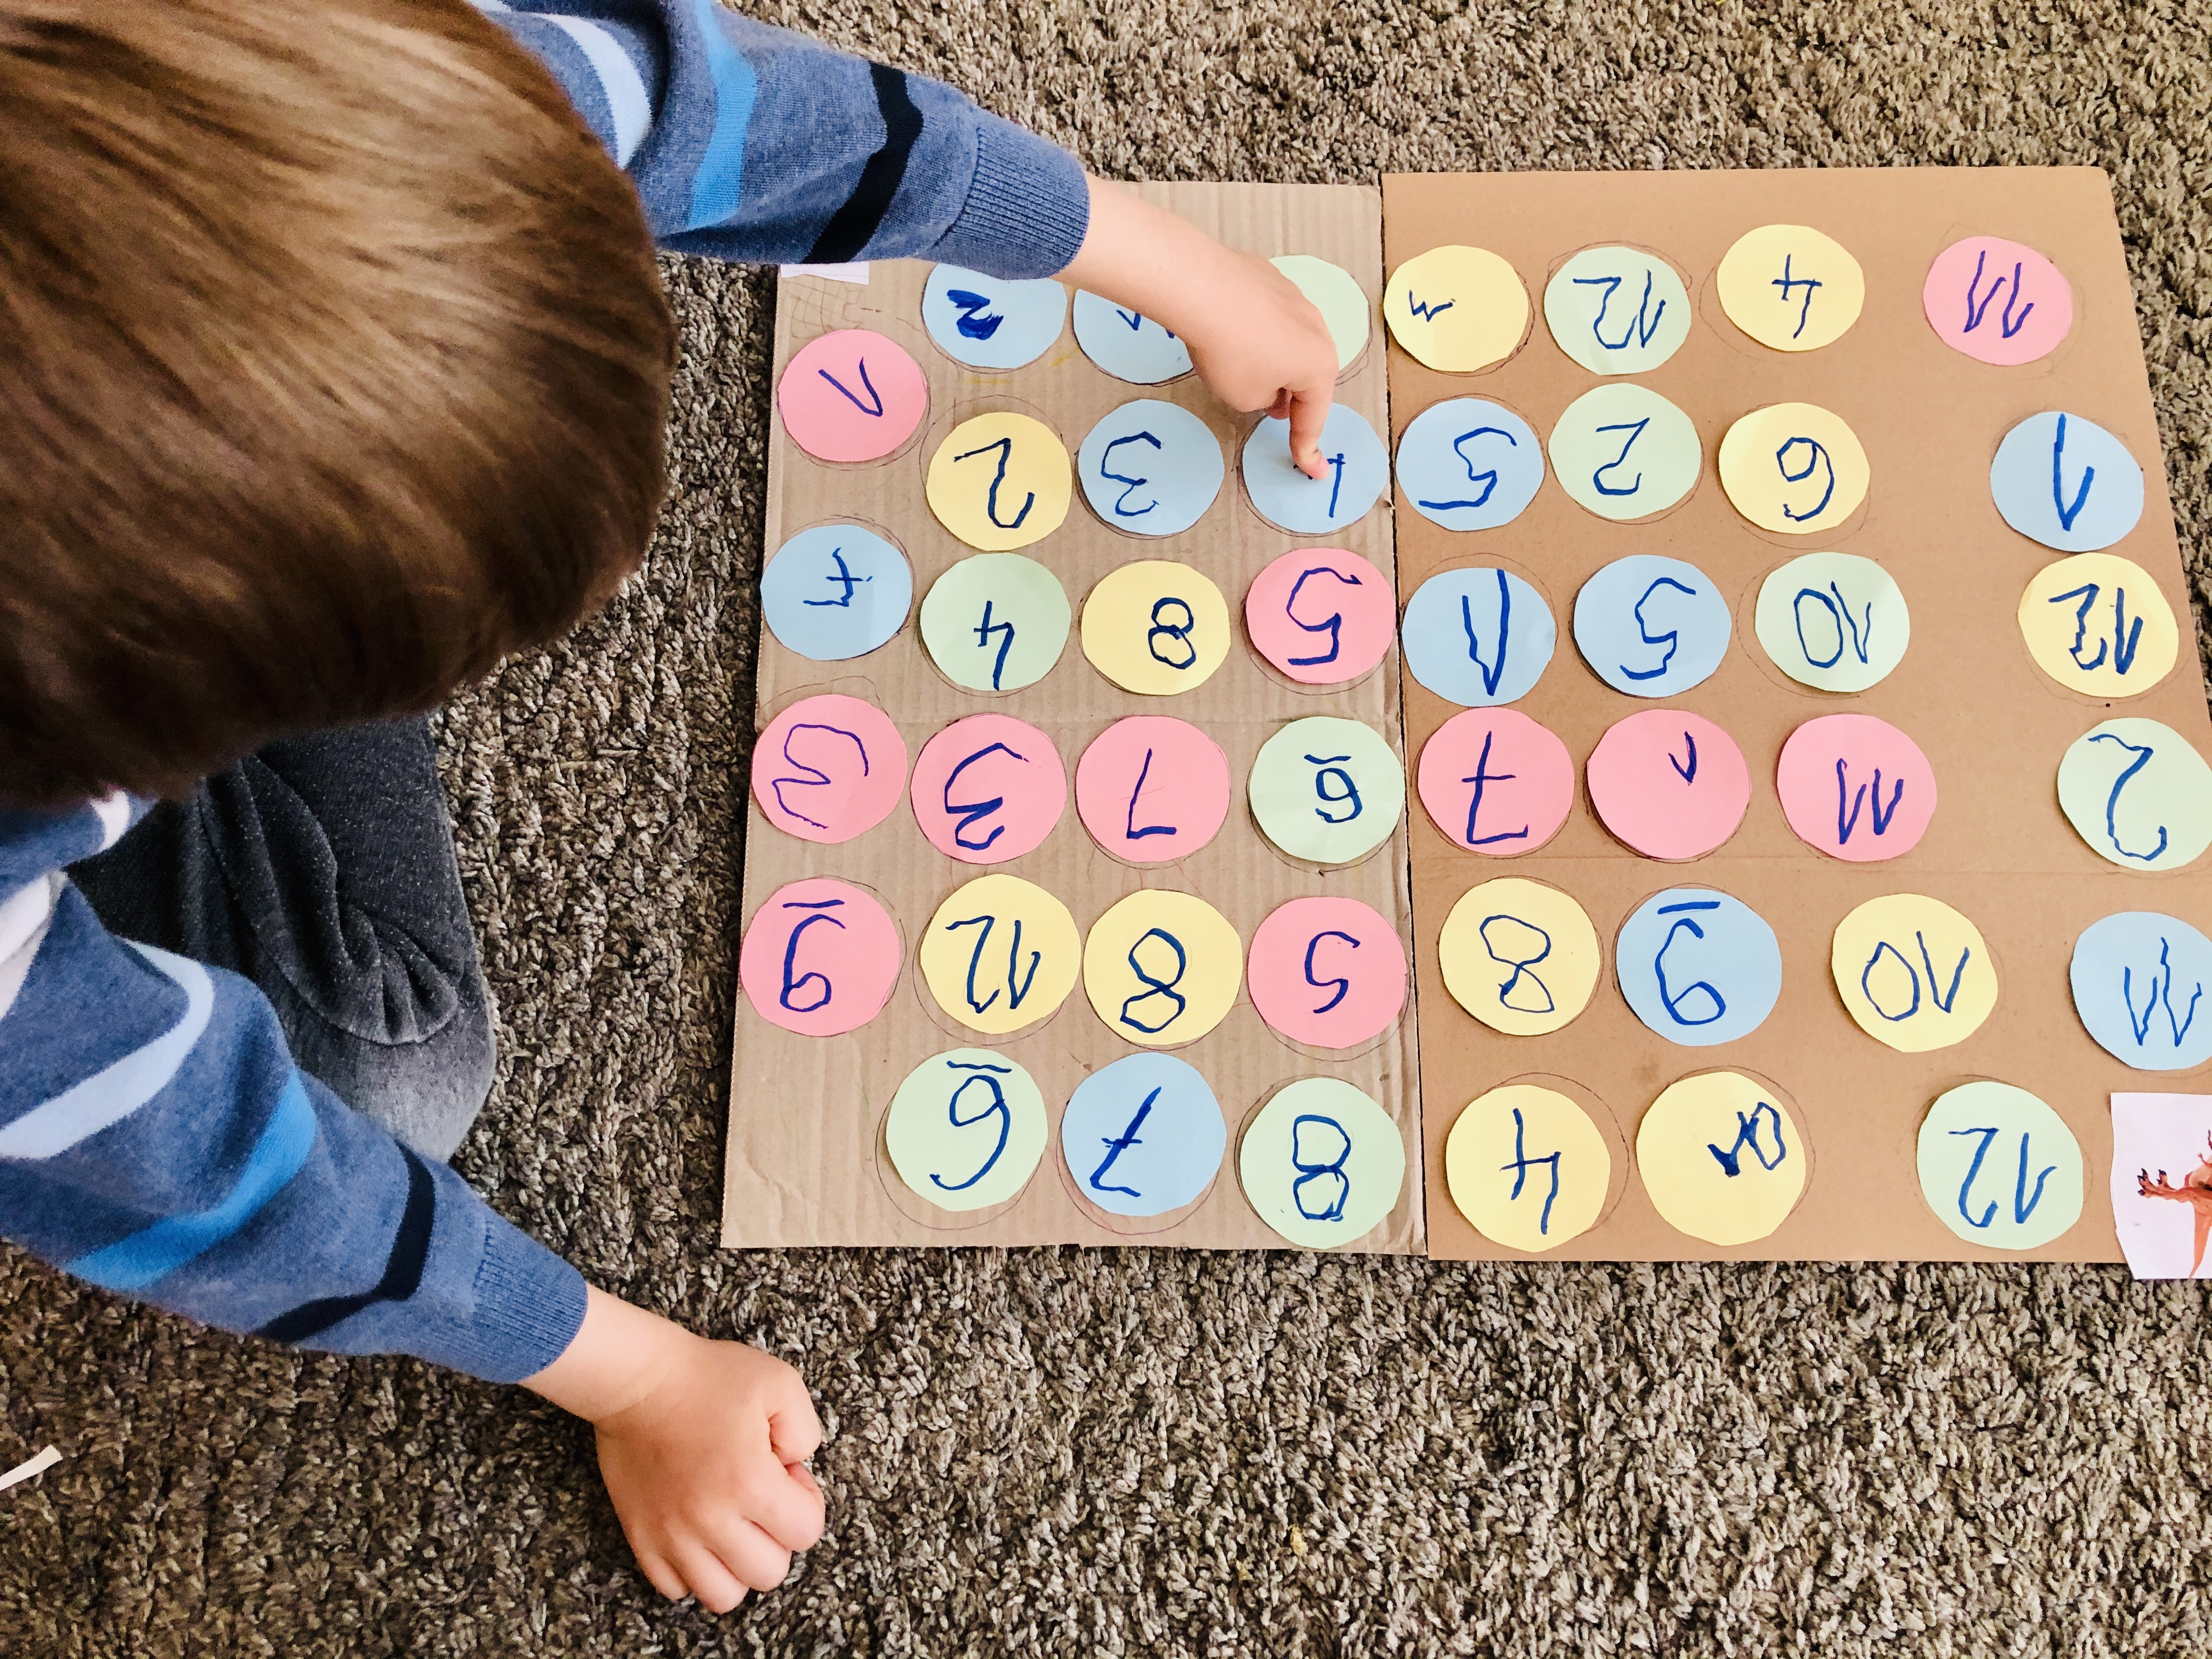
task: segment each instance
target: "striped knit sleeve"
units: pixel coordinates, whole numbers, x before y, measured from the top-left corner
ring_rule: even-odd
[[[979,107],[945,84],[832,51],[805,38],[741,16],[711,0],[474,0],[556,74],[582,117],[635,182],[656,238],[671,248],[748,261],[830,263],[897,256],[942,259],[1011,279],[1054,275],[1075,258],[1088,223],[1088,186],[1082,167],[1067,152]]]
[[[237,975],[112,937],[58,867],[106,840],[90,808],[77,816],[89,844],[46,848],[54,866],[21,884],[0,905],[0,1234],[77,1277],[225,1328],[334,1352],[402,1352],[495,1381],[520,1381],[558,1358],[582,1323],[586,1290],[577,1272],[496,1215],[449,1169],[422,1158],[358,1115],[293,1063],[274,1012],[253,985]],[[41,841],[0,829],[0,879],[12,860]]]

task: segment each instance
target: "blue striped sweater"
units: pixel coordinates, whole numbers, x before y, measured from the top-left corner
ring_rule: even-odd
[[[0,1234],[81,1278],[224,1328],[341,1352],[403,1352],[499,1382],[530,1376],[560,1356],[580,1326],[586,1295],[578,1273],[492,1212],[460,1178],[368,1122],[294,1063],[270,1004],[241,976],[111,936],[63,873],[69,864],[113,844],[146,807],[118,795],[63,815],[0,812]],[[1086,183],[1074,159],[937,83],[849,58],[698,0],[477,0],[562,80],[580,114],[635,180],[655,235],[668,247],[744,260],[828,262],[919,255],[1022,278],[1055,273],[1078,252],[1087,222]]]

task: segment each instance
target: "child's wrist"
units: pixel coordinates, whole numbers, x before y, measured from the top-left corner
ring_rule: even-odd
[[[650,1396],[684,1362],[689,1347],[701,1340],[670,1321],[592,1286],[584,1322],[567,1350],[549,1367],[523,1382],[525,1386],[578,1417],[599,1425],[630,1410]]]

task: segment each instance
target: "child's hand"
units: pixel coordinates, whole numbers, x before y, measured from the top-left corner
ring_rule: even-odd
[[[819,1445],[822,1430],[802,1381],[792,1367],[754,1347],[696,1337],[668,1322],[594,1289],[583,1328],[563,1356],[526,1385],[596,1424],[601,1474],[640,1567],[659,1590],[673,1600],[689,1595],[717,1613],[735,1608],[750,1589],[765,1593],[788,1574],[791,1554],[818,1541],[824,1522],[823,1497],[805,1464]]]
[[[1268,260],[1227,249],[1188,222],[1115,185],[1092,179],[1089,228],[1082,248],[1061,278],[1150,317],[1182,338],[1202,379],[1231,408],[1289,420],[1292,460],[1312,477],[1326,476],[1319,445],[1338,372],[1335,346],[1317,309]]]

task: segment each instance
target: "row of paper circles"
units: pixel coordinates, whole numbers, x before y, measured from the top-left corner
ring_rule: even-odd
[[[1115,902],[1082,933],[1065,903],[1045,889],[1012,874],[988,873],[964,883],[939,902],[914,952],[923,994],[946,1018],[993,1036],[1025,1030],[1055,1014],[1078,986],[1108,1030],[1138,1048],[1177,1048],[1210,1034],[1246,992],[1264,1023],[1292,1042],[1341,1053],[1371,1041],[1398,1022],[1407,996],[1406,957],[1395,927],[1370,907],[1346,897],[1310,896],[1279,906],[1255,931],[1249,954],[1235,925],[1194,893],[1148,887]],[[1650,895],[1622,920],[1613,941],[1613,978],[1640,1023],[1678,1046],[1706,1048],[1749,1036],[1772,1014],[1783,991],[1783,957],[1774,928],[1748,904],[1718,889],[1680,885]],[[1956,908],[1923,894],[1893,893],[1863,902],[1834,927],[1831,974],[1846,1012],[1866,1035],[1903,1053],[1951,1048],[1976,1033],[1999,1004],[1999,967],[1977,926]],[[1476,884],[1453,906],[1437,938],[1441,976],[1455,1000],[1484,1025],[1508,1037],[1540,1036],[1565,1029],[1587,1010],[1603,972],[1606,952],[1587,910],[1568,893],[1544,883],[1509,875]],[[836,1036],[867,1024],[889,1004],[907,953],[889,911],[872,892],[834,878],[808,878],[778,889],[755,914],[741,944],[741,982],[762,1018],[805,1036]],[[2212,1060],[2212,942],[2190,923],[2153,911],[2124,911],[2086,927],[2076,939],[2069,975],[2078,1016],[2097,1044],[2136,1070],[2190,1071]]]
[[[1426,518],[1456,532],[1501,528],[1525,512],[1551,474],[1577,505],[1607,520],[1638,523],[1675,508],[1699,483],[1705,459],[1691,416],[1662,394],[1635,382],[1607,382],[1577,397],[1555,420],[1547,444],[1518,411],[1492,399],[1455,397],[1425,409],[1401,434],[1395,468],[1401,498]],[[1044,540],[1065,522],[1079,479],[1088,507],[1103,524],[1139,537],[1174,537],[1194,527],[1218,499],[1227,472],[1218,441],[1201,417],[1169,401],[1139,398],[1109,411],[1083,438],[1073,465],[1060,437],[1036,416],[1006,410],[969,416],[939,441],[927,465],[926,497],[935,516],[956,538],[982,551],[1011,551]],[[2022,534],[2065,553],[2101,550],[2124,538],[2142,519],[2143,472],[2121,440],[2083,416],[2051,410],[2019,422],[2002,438],[1989,467],[1990,495],[2002,520]],[[1841,531],[1867,498],[1872,471],[1858,437],[1844,418],[1818,405],[1796,401],[1767,405],[1738,417],[1720,442],[1717,471],[1731,504],[1747,522],[1778,535],[1804,536]],[[1333,404],[1320,436],[1325,476],[1310,478],[1291,461],[1285,422],[1263,417],[1244,439],[1239,468],[1247,495],[1262,519],[1296,535],[1334,534],[1367,516],[1388,489],[1393,467],[1382,440],[1355,409]],[[889,364],[919,386],[921,370],[895,343],[867,331],[841,331],[813,340],[787,366],[780,403],[788,430],[812,434],[807,405],[847,394],[846,378],[872,390]],[[837,453],[888,456],[911,438],[913,428],[893,425],[848,438]],[[854,408],[837,409],[841,434]]]
[[[752,756],[752,793],[769,824],[802,841],[849,842],[884,821],[904,799],[925,837],[945,855],[971,864],[1002,864],[1036,850],[1057,827],[1069,797],[1067,773],[1051,737],[1033,725],[999,713],[964,716],[934,732],[913,759],[890,715],[865,699],[825,692],[792,703],[763,729]],[[1686,862],[1716,852],[1738,831],[1754,795],[1745,754],[1723,726],[1688,710],[1662,707],[1636,713],[1610,726],[1578,770],[1597,818],[1620,843],[1647,859]],[[1939,786],[1929,758],[1905,732],[1872,715],[1842,713],[1802,722],[1782,745],[1773,780],[1786,823],[1803,844],[1846,863],[1900,858],[1918,845],[1939,807]],[[2122,868],[2162,873],[2193,864],[2212,843],[2212,766],[2179,734],[2158,721],[2124,717],[2098,724],[2068,747],[2057,765],[2057,797],[2067,820],[2096,854]],[[1429,736],[1415,765],[1415,790],[1431,823],[1453,844],[1475,854],[1509,859],[1543,848],[1567,823],[1577,802],[1578,767],[1565,744],[1545,726],[1513,708],[1462,710]],[[1199,726],[1166,715],[1119,720],[1085,746],[1073,787],[1079,821],[1101,850],[1132,866],[1177,862],[1204,848],[1225,823],[1236,794],[1226,755]],[[1406,802],[1405,773],[1387,738],[1360,720],[1311,715],[1281,725],[1255,753],[1243,791],[1254,823],[1284,854],[1320,866],[1364,860],[1392,835]]]
[[[1160,385],[1193,372],[1188,346],[1158,322],[1085,290],[1073,295],[1056,279],[1010,280],[939,264],[925,283],[921,319],[932,341],[956,362],[986,372],[1015,370],[1039,360],[1058,343],[1071,314],[1079,348],[1103,371],[1129,384]],[[1543,317],[1558,348],[1582,368],[1602,375],[1645,374],[1664,365],[1688,339],[1693,307],[1684,271],[1656,251],[1616,244],[1586,246],[1559,262],[1545,283]],[[2070,283],[2039,251],[2001,238],[1972,237],[1953,243],[1932,259],[1920,295],[1927,322],[1943,343],[1984,362],[2014,367],[2049,355],[2070,331],[2074,313]],[[1865,301],[1864,273],[1847,249],[1813,227],[1774,223],[1739,236],[1714,272],[1714,290],[1729,320],[1759,343],[1789,353],[1819,349],[1840,341],[1859,319]],[[1402,263],[1386,281],[1383,314],[1398,343],[1425,365],[1449,373],[1480,373],[1511,357],[1529,337],[1532,311],[1525,283],[1510,262],[1486,249],[1447,244]],[[1272,261],[1318,308],[1336,346],[1340,372],[1355,366],[1368,349],[1372,301],[1355,276],[1315,256],[1291,254]],[[915,396],[911,382],[888,372],[847,392],[862,412],[887,401],[903,408]]]
[[[1246,635],[1262,657],[1291,680],[1315,684],[1346,684],[1373,670],[1400,636],[1408,671],[1428,690],[1470,708],[1516,702],[1532,690],[1556,653],[1559,629],[1550,604],[1524,574],[1497,566],[1459,566],[1428,578],[1398,613],[1389,581],[1369,561],[1340,549],[1300,549],[1274,560],[1249,587],[1242,611]],[[2031,659],[2056,683],[2087,696],[2116,700],[2152,690],[2179,661],[2181,631],[2162,591],[2139,566],[2114,554],[2085,554],[2054,562],[2029,580],[2015,613]],[[1702,684],[1721,665],[1736,630],[1728,597],[1695,563],[1658,555],[1630,555],[1603,566],[1577,591],[1571,631],[1584,663],[1613,690],[1648,699],[1674,696]],[[1752,632],[1768,659],[1790,678],[1821,692],[1857,693],[1881,681],[1905,659],[1911,613],[1901,586],[1879,562],[1852,554],[1800,555],[1767,572],[1748,605]],[[770,558],[761,583],[765,620],[781,644],[812,661],[854,660],[895,638],[913,609],[913,574],[903,553],[887,536],[860,525],[832,522],[799,532]],[[921,637],[938,670],[963,689],[1003,693],[1036,683],[1059,662],[1074,615],[1060,579],[1040,562],[1012,553],[970,555],[939,577],[921,605]],[[1137,560],[1118,568],[1085,595],[1081,635],[1088,659],[1123,690],[1169,696],[1202,685],[1225,659],[1233,637],[1227,602],[1210,576],[1178,561]]]
[[[1722,1069],[1683,1077],[1657,1095],[1637,1126],[1634,1167],[1660,1217],[1683,1234],[1727,1247],[1773,1233],[1801,1201],[1811,1177],[1814,1153],[1784,1091],[1751,1073]],[[1556,1249],[1598,1224],[1616,1196],[1612,1115],[1595,1096],[1561,1079],[1518,1080],[1482,1094],[1456,1115],[1446,1141],[1444,1178],[1455,1206],[1486,1238],[1531,1254]],[[1925,1202],[1958,1237],[1998,1249],[2031,1249],[2061,1236],[2080,1218],[2085,1182],[2081,1146],[2063,1121],[2037,1097],[2002,1083],[1979,1079],[1948,1091],[1933,1101],[1917,1133],[1917,1170]],[[1069,1186],[1098,1210],[1121,1218],[1176,1217],[1211,1192],[1228,1148],[1228,1126],[1218,1100],[1200,1071],[1174,1055],[1130,1054],[1089,1074],[1061,1109],[1057,1148]],[[1379,1225],[1398,1203],[1407,1161],[1400,1126],[1366,1093],[1340,1079],[1309,1077],[1276,1089],[1244,1127],[1238,1150],[1238,1176],[1248,1200],[1267,1224],[1293,1243],[1319,1249],[1352,1243]],[[883,1144],[902,1185],[938,1210],[963,1214],[1009,1206],[1024,1192],[1054,1137],[1041,1090],[1019,1061],[997,1050],[963,1047],[930,1056],[902,1079],[884,1115]]]

